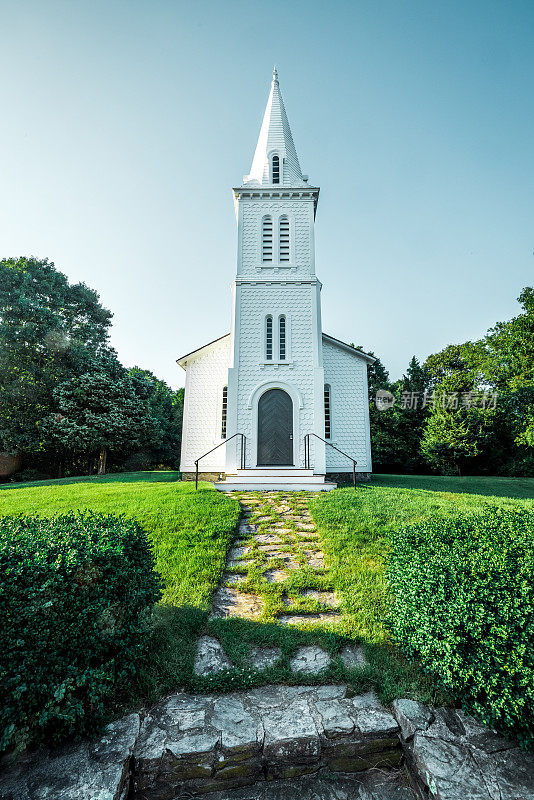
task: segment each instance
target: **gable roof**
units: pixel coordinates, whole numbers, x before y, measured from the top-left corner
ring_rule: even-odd
[[[339,347],[344,350],[356,356],[365,360],[369,363],[374,363],[376,358],[338,339],[327,334],[323,333],[322,336],[323,341],[327,341],[329,343]],[[187,360],[220,341],[230,336],[230,332],[184,355],[176,360],[177,364],[186,370]]]
[[[230,332],[192,351],[177,359],[175,362],[185,370],[186,369],[187,361],[191,356],[195,356],[204,350],[230,336]]]
[[[338,339],[327,334],[323,333],[322,335],[323,341],[327,341],[329,343],[339,347],[344,350],[352,354],[365,360],[370,364],[374,363],[376,360],[376,358]]]

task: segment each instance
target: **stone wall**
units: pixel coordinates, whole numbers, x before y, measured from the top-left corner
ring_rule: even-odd
[[[394,701],[392,711],[383,707],[373,693],[353,696],[345,685],[323,686],[270,686],[222,695],[191,695],[181,691],[166,698],[145,714],[134,713],[110,725],[97,740],[23,756],[0,776],[0,800],[173,800],[200,796],[216,791],[211,800],[250,800],[250,790],[258,800],[279,800],[286,798],[305,800],[446,800],[534,800],[534,757],[521,751],[516,742],[504,738],[456,709],[433,708],[408,699]],[[243,795],[237,787],[256,785]],[[411,789],[403,763],[413,780]]]

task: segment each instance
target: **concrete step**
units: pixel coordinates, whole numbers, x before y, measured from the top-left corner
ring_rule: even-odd
[[[257,481],[248,480],[240,482],[235,480],[218,482],[214,483],[215,488],[220,491],[295,491],[329,491],[338,487],[336,483],[321,481],[314,482],[310,481],[294,481],[289,478],[275,479],[269,480],[265,478]]]
[[[271,478],[275,474],[277,478],[282,477],[293,477],[297,478],[304,477],[313,477],[315,473],[313,469],[309,469],[290,467],[256,467],[258,468],[237,469],[236,472],[231,474],[230,477],[266,477]]]
[[[302,476],[294,475],[283,475],[275,474],[268,476],[257,476],[253,475],[241,476],[227,476],[226,480],[235,483],[266,483],[274,482],[309,483],[325,483],[325,477],[317,475]]]

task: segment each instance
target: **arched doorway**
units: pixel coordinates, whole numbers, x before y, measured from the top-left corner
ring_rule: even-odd
[[[293,466],[293,405],[291,397],[283,389],[275,388],[267,391],[260,397],[258,405],[258,453],[257,460],[258,466]]]

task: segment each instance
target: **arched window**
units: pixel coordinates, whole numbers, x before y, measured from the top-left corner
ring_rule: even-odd
[[[290,226],[288,217],[284,215],[279,218],[279,240],[278,244],[279,250],[279,262],[290,262]]]
[[[281,361],[286,360],[286,316],[280,316],[279,321],[279,360]]]
[[[272,178],[272,184],[280,184],[280,161],[279,156],[276,154],[272,156],[271,166]]]
[[[266,320],[265,337],[265,354],[266,360],[273,360],[273,320],[272,316],[267,316]]]
[[[271,216],[265,216],[262,221],[262,262],[273,262],[273,224]]]
[[[222,395],[222,406],[221,429],[221,438],[226,439],[227,419],[227,409],[228,387],[224,385]]]
[[[328,440],[331,438],[331,389],[329,385],[325,383],[324,388],[324,402],[325,424],[325,439]]]

